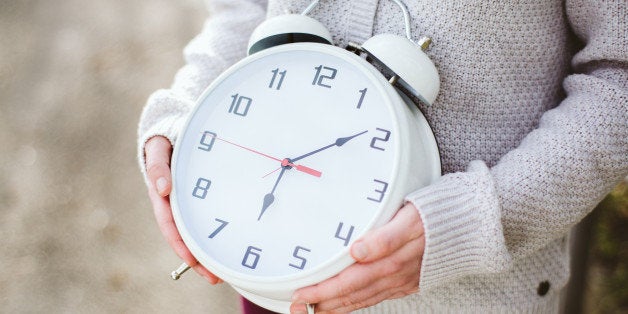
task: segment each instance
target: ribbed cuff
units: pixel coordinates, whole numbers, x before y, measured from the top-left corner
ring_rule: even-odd
[[[499,203],[488,168],[483,162],[475,161],[470,164],[467,172],[448,174],[435,183],[411,194],[405,198],[418,209],[424,225],[426,243],[421,270],[420,291],[425,291],[444,282],[472,274],[495,273],[509,268],[512,262],[505,243],[500,217]]]

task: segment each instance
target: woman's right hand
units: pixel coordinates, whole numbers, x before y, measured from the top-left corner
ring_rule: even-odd
[[[172,214],[169,197],[172,186],[172,181],[170,167],[170,163],[172,151],[172,146],[169,140],[162,136],[156,136],[149,139],[146,143],[144,152],[145,156],[148,182],[148,192],[153,208],[155,217],[161,232],[164,236],[171,247],[182,260],[199,274],[204,277],[212,284],[216,284],[223,281],[210,272],[195,259],[183,241],[175,225]]]

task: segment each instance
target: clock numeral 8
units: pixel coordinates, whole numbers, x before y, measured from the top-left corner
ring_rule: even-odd
[[[252,99],[248,97],[242,96],[239,95],[239,94],[235,94],[230,97],[233,98],[233,99],[228,111],[229,113],[233,113],[240,116],[244,116],[243,117],[247,115],[251,105],[252,101]],[[241,109],[243,104],[245,109]]]
[[[262,249],[254,247],[255,246],[249,246],[245,254],[241,263],[243,267],[244,266],[251,269],[255,269],[258,263],[260,258],[260,254],[258,254],[262,252]],[[252,257],[252,263],[251,260],[251,255]]]
[[[205,199],[206,196],[211,185],[211,181],[207,179],[203,178],[199,178],[196,183],[196,185],[194,189],[193,190],[192,195],[200,199]]]

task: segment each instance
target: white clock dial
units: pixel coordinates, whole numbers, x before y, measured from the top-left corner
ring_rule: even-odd
[[[178,226],[187,242],[200,262],[207,261],[224,271],[241,274],[250,278],[280,278],[314,271],[347,253],[349,246],[370,227],[386,202],[394,181],[399,148],[397,123],[390,99],[377,78],[354,59],[306,49],[268,54],[244,64],[227,74],[204,95],[177,144],[174,208]]]

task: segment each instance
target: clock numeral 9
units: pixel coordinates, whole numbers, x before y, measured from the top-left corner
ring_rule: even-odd
[[[213,132],[209,131],[205,131],[202,136],[200,140],[200,146],[197,147],[198,149],[210,152],[214,144],[217,134]]]
[[[229,222],[217,218],[214,220],[220,223],[220,226],[207,237],[211,239],[213,238],[223,229],[226,227]]]
[[[343,222],[340,222],[337,229],[335,234],[335,238],[342,240],[344,240],[344,246],[347,246],[350,241],[352,234],[354,230],[354,226],[350,226],[348,231],[345,236],[341,235],[343,228],[344,225]]]
[[[262,251],[262,249],[254,247],[255,246],[249,246],[247,249],[242,261],[241,264],[246,267],[251,269],[255,269],[256,268],[260,258],[260,254]],[[251,260],[251,256],[252,258],[252,263]]]
[[[243,117],[247,115],[251,105],[252,101],[252,99],[248,97],[242,96],[238,94],[235,94],[230,97],[233,98],[233,99],[228,111],[229,113],[233,113],[240,116],[244,116]]]
[[[193,190],[192,195],[200,199],[205,199],[206,196],[211,185],[211,181],[207,179],[203,178],[199,178],[196,183],[196,185],[194,189]]]
[[[336,77],[337,71],[338,70],[333,68],[320,65],[317,67],[315,67],[316,72],[312,85],[316,85],[328,88],[331,88],[331,85],[328,85],[323,82],[325,80],[332,80]],[[329,75],[325,75],[321,73],[323,70],[328,71]]]
[[[378,150],[385,151],[385,148],[377,146],[376,144],[378,141],[387,142],[390,138],[391,132],[385,129],[380,128],[376,128],[376,130],[384,133],[384,137],[373,137],[370,143],[370,147]]]
[[[280,73],[279,68],[278,68],[271,71],[273,74],[272,78],[268,87],[269,88],[274,88],[274,84],[277,77],[278,76],[280,77],[277,84],[276,89],[276,90],[280,90],[282,84],[287,72],[287,70],[281,71]]]
[[[305,267],[307,260],[305,257],[299,256],[299,253],[300,251],[311,252],[311,250],[304,247],[298,246],[296,246],[293,252],[293,257],[294,257],[301,261],[299,265],[290,263],[289,266],[302,270]]]
[[[385,182],[380,180],[374,179],[373,181],[381,185],[382,185],[381,191],[376,189],[373,191],[375,192],[379,195],[378,196],[377,198],[370,197],[367,197],[367,199],[375,202],[380,203],[383,199],[387,190],[388,186],[388,183]]]

